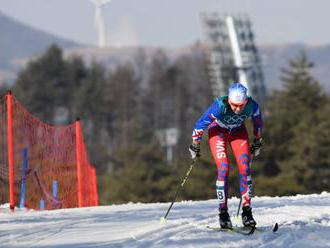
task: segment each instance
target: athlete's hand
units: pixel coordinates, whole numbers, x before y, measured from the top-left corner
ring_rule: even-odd
[[[200,144],[198,143],[193,142],[189,147],[189,151],[193,160],[194,159],[197,157],[200,157]]]
[[[256,158],[260,153],[262,145],[262,138],[254,138],[254,139],[250,147],[250,151],[252,155],[253,154]]]

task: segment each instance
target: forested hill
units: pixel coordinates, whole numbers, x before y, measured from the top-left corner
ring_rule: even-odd
[[[9,68],[13,66],[14,60],[30,57],[39,53],[46,49],[51,43],[55,43],[59,46],[63,48],[67,48],[78,47],[79,45],[71,41],[59,38],[55,36],[28,26],[7,16],[0,12],[0,68],[3,69]]]
[[[71,123],[76,117],[80,117],[83,123],[89,157],[97,169],[100,198],[101,204],[132,202],[165,202],[173,194],[180,179],[180,175],[184,175],[190,163],[188,148],[191,141],[191,131],[194,123],[212,102],[212,88],[207,76],[205,56],[203,47],[197,46],[186,55],[180,57],[173,61],[162,51],[157,51],[149,62],[143,52],[135,58],[135,63],[127,63],[110,70],[98,63],[85,64],[81,57],[66,57],[60,48],[52,46],[41,56],[28,63],[25,69],[21,71],[12,90],[16,98],[32,113],[45,122],[58,124]],[[282,80],[283,89],[269,94],[262,105],[264,116],[264,144],[261,156],[253,162],[253,175],[256,195],[290,195],[300,193],[315,193],[330,189],[330,132],[330,120],[327,114],[330,110],[330,95],[326,95],[313,76],[312,62],[302,53],[296,58],[281,65],[285,69],[279,76]],[[202,155],[181,195],[183,199],[209,199],[214,197],[214,183],[217,172],[205,138],[201,145]],[[168,152],[162,145],[163,139],[161,133],[175,127],[178,131],[177,143],[172,150],[172,159],[167,156]],[[238,174],[233,166],[231,177],[231,195],[238,195]]]

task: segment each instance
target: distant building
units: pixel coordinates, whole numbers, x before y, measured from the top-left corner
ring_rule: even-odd
[[[217,13],[202,13],[201,17],[203,29],[209,49],[209,62],[208,67],[213,93],[215,97],[225,94],[230,83],[234,81],[238,81],[246,85],[249,90],[249,94],[259,101],[264,99],[266,92],[259,54],[256,46],[254,42],[254,35],[251,27],[251,23],[247,15],[234,16],[228,15],[221,15]]]

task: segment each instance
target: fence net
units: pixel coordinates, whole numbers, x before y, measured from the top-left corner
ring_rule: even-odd
[[[40,208],[49,209],[66,208],[97,205],[97,193],[95,169],[89,162],[87,157],[81,129],[77,129],[77,123],[64,126],[55,126],[44,123],[35,117],[24,108],[15,97],[12,96],[12,117],[14,180],[14,200],[16,206],[38,209]],[[7,95],[1,99],[1,107],[0,111],[1,125],[0,131],[1,145],[0,170],[0,197],[1,203],[9,203],[10,189],[8,154],[8,116]],[[77,167],[79,156],[80,158],[80,173]],[[76,139],[79,131],[81,139]]]

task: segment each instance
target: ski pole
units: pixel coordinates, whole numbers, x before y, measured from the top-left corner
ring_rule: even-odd
[[[252,164],[252,163],[254,156],[254,149],[251,148],[251,160],[249,166],[251,170]],[[240,202],[239,203],[237,212],[236,217],[238,218],[242,202],[242,197],[240,197]]]
[[[161,218],[161,222],[164,222],[166,219],[176,199],[181,189],[182,189],[188,178],[197,160],[197,157],[196,157],[191,164],[185,176],[182,181],[179,185],[172,201],[171,204],[168,209],[164,217]]]
[[[240,200],[239,205],[237,210],[237,214],[236,216],[238,219],[239,215],[239,214],[241,206],[242,201],[242,197],[240,197]]]

